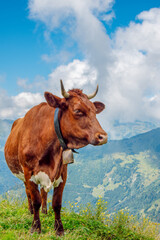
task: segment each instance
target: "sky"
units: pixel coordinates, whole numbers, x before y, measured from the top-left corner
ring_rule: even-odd
[[[9,0],[5,1],[0,1],[0,119],[16,119],[23,116],[31,107],[45,100],[43,96],[44,91],[50,91],[54,94],[60,96],[60,85],[59,80],[62,79],[67,90],[73,88],[82,88],[86,94],[93,92],[99,83],[99,91],[95,99],[105,102],[106,107],[105,111],[99,116],[100,121],[105,125],[112,125],[116,119],[121,122],[133,122],[137,120],[144,121],[160,121],[160,4],[159,0],[144,0],[140,1],[136,0],[132,1],[124,0],[83,0],[79,1],[71,0],[20,0]]]

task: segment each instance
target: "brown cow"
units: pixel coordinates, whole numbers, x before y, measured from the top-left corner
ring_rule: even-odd
[[[61,80],[61,91],[64,98],[60,98],[48,92],[45,92],[45,98],[48,103],[42,103],[29,110],[24,117],[19,119],[14,122],[9,136],[5,145],[5,157],[8,165],[13,174],[24,181],[25,186],[28,199],[30,213],[34,213],[34,217],[31,230],[31,233],[36,232],[41,233],[41,225],[39,215],[39,210],[42,203],[42,212],[47,213],[47,193],[53,186],[54,188],[52,206],[55,213],[55,229],[57,235],[63,235],[64,232],[60,214],[63,190],[67,179],[67,164],[63,164],[62,154],[64,149],[62,147],[55,131],[54,122],[55,108],[59,108],[58,119],[61,132],[64,141],[68,149],[76,149],[81,148],[89,144],[96,145],[106,144],[107,140],[107,134],[101,127],[96,117],[96,114],[100,113],[105,107],[103,103],[99,102],[92,103],[89,99],[95,96],[98,90],[98,85],[95,93],[88,96],[78,89],[74,89],[67,92],[65,90]],[[41,184],[41,195],[38,189],[38,184]]]

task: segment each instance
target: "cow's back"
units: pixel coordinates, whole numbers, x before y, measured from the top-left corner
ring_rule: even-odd
[[[54,120],[54,111],[50,111],[53,109],[46,103],[42,103],[29,110],[23,118],[18,119],[13,123],[10,135],[9,136],[5,145],[5,157],[8,165],[11,171],[15,174],[19,174],[19,172],[23,172],[23,167],[27,165],[27,167],[31,169],[35,168],[38,163],[36,159],[40,159],[44,155],[46,154],[47,149],[53,141],[54,129],[53,118]]]
[[[10,134],[6,142],[4,151],[5,155],[6,161],[11,171],[15,174],[19,174],[19,172],[22,172],[22,169],[19,163],[18,156],[18,150],[19,140],[21,133],[23,123],[24,119],[25,118],[19,118],[13,123]]]

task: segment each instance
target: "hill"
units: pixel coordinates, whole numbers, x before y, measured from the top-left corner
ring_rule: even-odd
[[[123,209],[128,209],[131,214],[137,214],[140,216],[149,216],[153,221],[160,222],[160,153],[160,127],[151,131],[126,139],[109,141],[106,145],[97,147],[89,146],[79,150],[79,154],[75,156],[75,163],[68,166],[68,178],[63,197],[63,206],[67,206],[69,201],[72,202],[77,202],[80,204],[85,204],[89,202],[95,203],[100,195],[108,202],[108,209],[109,213]],[[12,175],[5,162],[3,154],[2,148],[0,152],[0,160],[1,164],[0,171],[0,193],[2,194],[8,190],[11,195],[12,193],[25,196],[25,192],[23,187],[23,183]]]
[[[113,124],[113,126],[108,128],[109,133],[110,137],[113,141],[113,139],[116,140],[114,139],[120,140],[125,138],[129,138],[133,136],[135,136],[139,134],[144,133],[156,128],[160,127],[160,123],[158,122],[150,122],[138,121],[138,120],[134,122],[122,123],[118,121],[115,121]]]
[[[10,131],[11,127],[11,126],[13,122],[12,120],[1,120],[0,118],[0,151],[3,151],[3,148],[7,137]]]
[[[77,200],[85,202],[95,202],[97,197],[100,195],[108,201],[108,207],[110,212],[124,208],[129,209],[132,214],[144,215],[149,216],[155,221],[160,222],[160,159],[160,128],[156,129],[146,133],[138,135],[129,139],[125,139],[117,141],[111,141],[106,145],[99,147],[93,147],[89,146],[79,151],[80,152],[79,156],[76,156],[76,162],[71,166],[69,166],[69,174],[67,184],[65,191],[65,198]]]

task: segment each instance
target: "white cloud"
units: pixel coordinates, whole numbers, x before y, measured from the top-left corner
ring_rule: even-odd
[[[131,21],[128,27],[117,29],[112,39],[110,39],[100,20],[109,20],[115,16],[112,10],[113,1],[98,1],[87,0],[77,1],[71,0],[67,1],[61,0],[57,1],[45,0],[47,1],[31,0],[29,5],[31,18],[42,21],[52,31],[57,28],[61,28],[65,33],[69,37],[77,42],[84,56],[84,61],[75,60],[65,65],[61,65],[50,74],[48,82],[50,88],[58,92],[60,78],[64,79],[65,84],[69,88],[75,87],[75,83],[79,87],[92,86],[96,84],[96,80],[100,85],[99,98],[106,103],[106,116],[103,115],[104,121],[110,124],[117,119],[123,122],[139,120],[150,120],[155,119],[160,120],[160,107],[159,103],[160,89],[159,79],[160,73],[159,65],[160,61],[160,8],[155,8],[142,12],[136,17],[136,21]]]
[[[114,2],[114,0],[83,0],[79,1],[69,0],[68,1],[62,0],[43,0],[45,1],[37,0],[30,0],[29,2],[30,16],[31,18],[41,20],[41,21],[46,23],[51,29],[57,28],[63,21],[66,21],[66,18],[70,18],[73,17],[78,18],[78,15],[82,15],[86,12],[88,12],[88,15],[93,14],[98,17],[104,16],[108,14],[108,11],[110,11]]]
[[[116,33],[114,39],[113,39],[115,43],[113,51],[115,58],[114,64],[109,68],[110,80],[106,101],[109,106],[109,119],[118,119],[121,121],[133,121],[137,119],[142,120],[148,120],[155,119],[160,120],[160,113],[159,97],[153,98],[151,97],[160,95],[160,70],[159,66],[160,60],[160,20],[160,9],[152,9],[149,11],[140,13],[137,17],[142,22],[131,22],[128,28],[119,28]]]
[[[28,79],[18,78],[17,83],[18,86],[24,89],[32,88],[30,87],[32,86],[28,85],[27,81],[28,83]]]
[[[74,54],[68,51],[64,50],[61,51],[56,54],[55,52],[50,54],[43,54],[41,57],[42,60],[47,63],[56,63],[56,66],[60,61],[60,64],[65,64],[71,59],[73,59],[73,56]]]
[[[6,92],[1,90],[0,95],[0,119],[16,119],[20,117],[23,117],[28,110],[35,105],[40,103],[40,102],[44,101],[44,99],[41,94],[37,93],[34,94],[29,92],[23,92],[19,94],[16,96],[10,96],[12,97],[7,96]]]
[[[74,61],[70,63],[67,65],[63,65],[59,67],[49,75],[49,79],[48,81],[49,87],[51,91],[57,90],[57,95],[60,91],[60,85],[59,80],[62,79],[66,88],[66,90],[74,88],[83,88],[86,90],[89,86],[91,89],[91,86],[96,87],[96,84],[95,84],[97,77],[97,73],[96,69],[90,66],[86,61],[74,60]]]
[[[160,22],[160,9],[158,8],[154,8],[149,11],[145,11],[141,13],[137,16],[137,19],[141,21],[139,23],[131,22],[128,28],[121,28],[117,31],[116,36],[116,45],[118,48],[122,48],[125,50],[130,51],[128,52],[135,50],[143,51],[147,53],[156,53],[160,54],[160,46],[159,42],[160,36],[159,26]]]
[[[28,79],[20,78],[18,78],[17,83],[18,87],[23,91],[32,91],[32,89],[35,93],[35,91],[39,92],[40,90],[40,92],[44,90],[46,86],[47,82],[45,78],[44,77],[40,75],[36,75],[33,82],[31,83],[29,83]]]
[[[18,96],[11,97],[11,98],[13,102],[13,105],[14,103],[17,107],[24,108],[24,109],[27,108],[31,107],[33,105],[38,104],[42,101],[44,100],[40,94],[38,93],[32,94],[34,93],[27,92],[23,92],[17,95]]]
[[[87,59],[88,64],[92,67],[97,69],[97,75],[100,80],[104,82],[106,81],[107,71],[106,65],[111,63],[112,59],[111,55],[110,40],[103,25],[99,19],[110,20],[112,15],[114,16],[113,12],[111,11],[114,0],[103,0],[105,1],[97,0],[80,0],[82,1],[69,0],[68,1],[62,0],[56,1],[48,0],[43,1],[39,0],[29,0],[30,17],[33,19],[45,23],[47,27],[47,31],[53,31],[57,29],[63,32],[68,39],[68,43],[72,42],[76,42],[81,51],[82,55]],[[50,61],[49,55],[43,55],[43,60]]]

